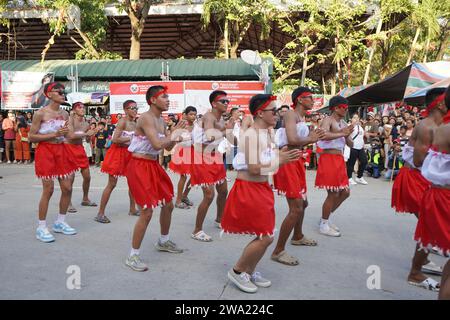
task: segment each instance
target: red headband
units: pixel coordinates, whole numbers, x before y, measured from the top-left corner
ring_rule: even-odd
[[[75,102],[72,106],[72,108],[76,108],[80,106],[78,105],[83,105],[83,103],[81,102]]]
[[[424,112],[424,116],[427,117],[428,117],[429,113],[441,102],[443,101],[445,97],[445,93],[444,93],[440,95],[428,105]]]
[[[48,92],[52,91],[52,89],[59,83],[55,82],[53,83],[51,83],[47,88],[44,93],[44,94],[48,99]]]
[[[214,102],[216,102],[221,99],[226,98],[228,97],[225,95],[221,95],[217,96],[214,100]]]
[[[294,109],[295,109],[299,98],[307,97],[312,96],[312,93],[307,91],[306,91],[302,93],[295,98],[292,105],[290,106]]]
[[[168,92],[168,88],[167,86],[163,86],[163,89],[160,91],[159,91],[152,96],[152,97],[156,98],[160,96],[162,94],[167,94]]]
[[[335,110],[333,109],[339,108],[348,109],[348,104],[338,104],[338,105],[330,107],[330,110]]]
[[[272,96],[274,95],[270,96],[268,100],[259,107],[253,112],[252,113],[253,117],[254,116],[256,115],[258,111],[261,111],[267,107],[272,101],[276,101],[277,100],[277,96]]]

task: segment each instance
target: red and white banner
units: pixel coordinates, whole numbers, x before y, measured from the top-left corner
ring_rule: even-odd
[[[217,90],[221,90],[226,91],[231,102],[230,107],[238,107],[243,111],[248,112],[248,104],[251,97],[256,94],[264,93],[264,83],[248,81],[249,82],[227,81],[173,81],[167,82],[150,81],[146,82],[132,82],[110,83],[110,114],[123,113],[122,105],[124,101],[130,99],[137,102],[139,109],[139,113],[147,111],[149,107],[146,102],[145,95],[148,88],[154,85],[166,85],[168,88],[170,103],[169,109],[167,113],[181,113],[188,106],[193,106],[197,108],[199,114],[203,114],[210,110],[209,96],[212,91]]]
[[[184,110],[184,82],[180,81],[172,81],[168,82],[156,81],[148,81],[146,82],[130,82],[110,83],[110,114],[114,114],[123,113],[123,103],[127,100],[135,100],[139,109],[138,113],[142,113],[148,111],[149,107],[146,101],[146,93],[149,87],[156,85],[160,85],[167,86],[169,95],[170,103],[168,113],[179,113],[178,110]]]
[[[53,81],[54,73],[38,72],[8,71],[1,71],[1,109],[11,110],[15,110],[38,109],[48,104],[48,100],[43,93],[44,86],[49,82]]]

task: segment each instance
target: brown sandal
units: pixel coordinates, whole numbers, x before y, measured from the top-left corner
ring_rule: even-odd
[[[315,240],[308,238],[305,236],[303,236],[303,238],[299,240],[296,240],[292,239],[291,242],[292,245],[305,246],[317,246],[318,244],[319,243]]]
[[[102,216],[98,216],[98,215],[93,219],[96,221],[100,223],[108,223],[112,222],[104,215]]]
[[[279,255],[273,255],[272,254],[271,259],[275,261],[286,265],[293,266],[298,265],[299,263],[298,259],[290,255],[285,251],[283,251],[278,254]]]

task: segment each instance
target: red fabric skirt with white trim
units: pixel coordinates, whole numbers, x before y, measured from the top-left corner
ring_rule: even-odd
[[[322,153],[320,156],[318,166],[315,182],[315,187],[320,189],[324,189],[335,192],[349,188],[349,183],[347,175],[347,171],[346,166],[343,155],[337,154]]]
[[[254,182],[236,179],[227,199],[221,223],[221,226],[224,233],[250,234],[258,236],[266,236],[264,235],[274,236],[275,220],[274,199],[273,192],[268,182]]]
[[[154,208],[160,205],[164,205],[172,200],[174,194],[172,182],[167,174],[157,160],[152,160],[140,158],[132,156],[126,168],[126,175],[129,188],[133,197],[138,205],[144,208]]]
[[[430,188],[431,185],[429,181],[424,178],[419,170],[412,168],[402,167],[394,182],[392,189],[391,202],[391,207],[394,208],[397,213],[404,213],[419,214],[420,209],[423,196],[426,190]]]
[[[77,164],[78,168],[82,169],[89,168],[89,161],[84,148],[83,145],[67,144],[66,145],[66,146],[72,159],[74,159]]]
[[[437,187],[432,187],[425,191],[419,212],[419,220],[416,229],[414,238],[420,245],[422,247],[430,249],[435,246],[439,248],[443,254],[450,255],[450,190]]]
[[[198,185],[203,186],[216,185],[221,183],[225,181],[226,177],[226,171],[223,162],[223,154],[218,152],[212,153],[200,153],[196,151],[194,153],[194,162],[191,168],[191,185],[194,186]]]
[[[178,146],[175,150],[172,156],[168,166],[170,170],[180,175],[191,175],[191,166],[194,161],[194,150],[193,146],[187,147]]]
[[[123,147],[113,143],[107,152],[100,171],[116,177],[121,176],[125,176],[126,168],[131,158],[131,154],[126,146]]]
[[[35,152],[35,172],[37,177],[41,179],[50,180],[57,178],[63,179],[67,178],[78,169],[78,165],[72,157],[65,143],[55,144],[44,142],[39,142]]]
[[[279,194],[282,194],[289,198],[297,199],[306,197],[307,186],[306,182],[304,162],[304,158],[299,158],[299,160],[287,163],[280,167],[276,174],[274,174],[273,179],[275,189],[277,190]]]

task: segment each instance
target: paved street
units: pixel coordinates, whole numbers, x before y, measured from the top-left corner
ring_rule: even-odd
[[[155,212],[141,250],[142,257],[149,265],[149,272],[136,273],[123,264],[130,248],[131,234],[136,218],[128,216],[128,201],[126,181],[121,178],[107,208],[107,215],[113,223],[101,224],[93,221],[97,208],[81,207],[81,175],[77,174],[72,201],[78,209],[78,213],[68,215],[67,221],[79,231],[75,236],[55,235],[57,241],[45,245],[34,238],[37,224],[37,207],[41,191],[40,181],[34,177],[34,165],[11,165],[1,164],[0,169],[0,232],[0,299],[226,299],[248,300],[253,299],[436,299],[438,294],[407,285],[406,279],[415,244],[412,239],[416,221],[413,216],[397,216],[390,208],[390,182],[368,178],[369,186],[358,185],[351,188],[351,197],[339,209],[334,220],[344,235],[340,238],[331,238],[319,235],[317,226],[325,192],[312,189],[316,172],[307,172],[309,205],[304,222],[304,233],[320,242],[318,247],[296,247],[288,245],[286,250],[300,259],[300,266],[291,267],[270,261],[271,246],[259,265],[259,270],[274,284],[268,289],[261,288],[256,294],[244,294],[227,280],[226,273],[238,258],[250,237],[225,235],[220,239],[218,229],[214,227],[215,205],[211,208],[205,222],[205,232],[214,237],[213,243],[203,243],[190,239],[197,207],[190,210],[174,209],[170,237],[186,251],[179,255],[159,252],[153,247],[159,235],[159,208]],[[91,199],[98,203],[108,177],[92,167]],[[379,266],[381,273],[381,290],[369,290],[366,285],[368,277],[367,268],[372,265]],[[69,276],[66,272],[71,265],[79,266],[81,273],[81,289],[69,290],[66,285]],[[276,196],[277,229],[287,211],[287,203],[283,197]],[[60,192],[56,186],[47,221],[50,225],[56,217]],[[189,198],[197,205],[201,198],[201,191],[193,189]],[[432,260],[441,266],[446,261],[443,257],[432,255]],[[229,172],[228,176],[234,180],[235,172]],[[175,184],[179,179],[172,175]]]

